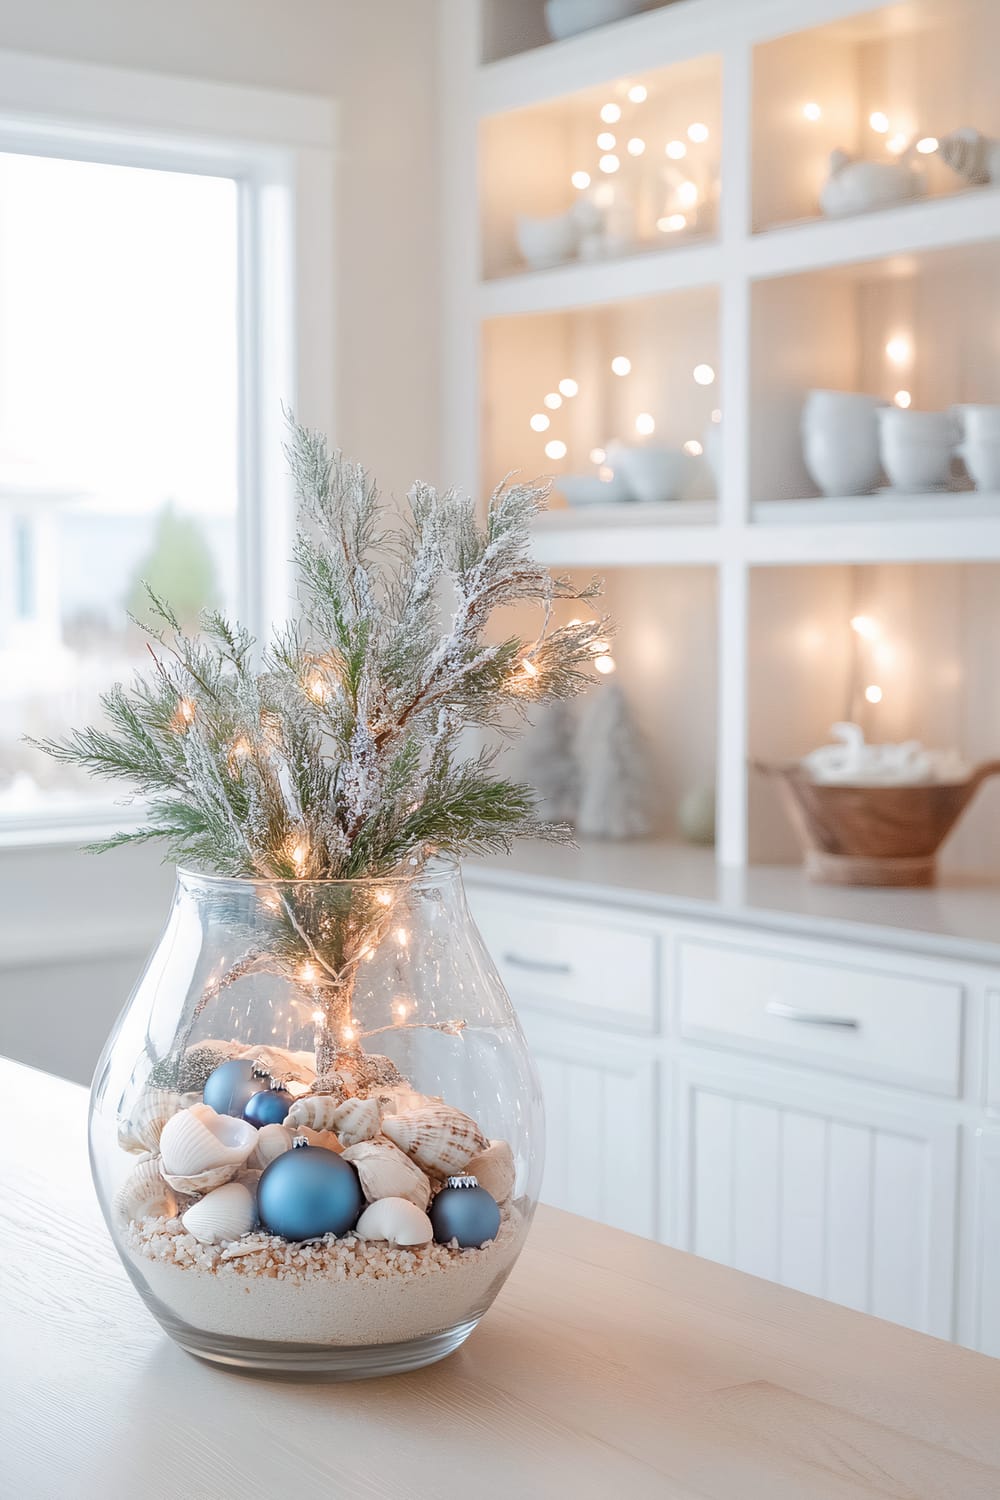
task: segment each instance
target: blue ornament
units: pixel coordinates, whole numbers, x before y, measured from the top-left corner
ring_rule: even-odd
[[[203,1093],[204,1102],[220,1114],[242,1117],[249,1099],[254,1095],[268,1088],[268,1078],[255,1075],[256,1062],[232,1059],[215,1068],[205,1082]]]
[[[265,1169],[258,1183],[257,1204],[261,1224],[270,1232],[290,1240],[314,1239],[329,1233],[343,1236],[354,1227],[365,1205],[359,1179],[355,1169],[337,1154],[323,1147],[312,1147],[297,1139],[293,1149],[278,1156]]]
[[[495,1238],[499,1230],[501,1219],[499,1207],[494,1199],[478,1182],[474,1176],[454,1176],[447,1178],[445,1186],[437,1195],[430,1209],[430,1216],[436,1242],[447,1244],[455,1239],[462,1248],[478,1247],[487,1241]]]
[[[268,1124],[282,1124],[293,1102],[292,1096],[282,1088],[272,1083],[271,1087],[253,1094],[246,1103],[243,1114],[245,1120],[259,1128]]]

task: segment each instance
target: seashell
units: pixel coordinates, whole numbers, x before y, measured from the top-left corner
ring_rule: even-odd
[[[406,1082],[378,1091],[373,1097],[377,1098],[383,1115],[395,1115],[424,1107],[431,1104],[438,1104],[443,1102],[440,1096],[427,1096],[411,1088]]]
[[[354,1231],[360,1238],[367,1240],[385,1240],[391,1245],[406,1247],[428,1244],[433,1239],[433,1227],[427,1214],[408,1199],[400,1197],[385,1197],[371,1203],[364,1211],[359,1219]]]
[[[996,163],[995,147],[997,143],[971,127],[965,127],[951,132],[939,140],[938,154],[945,164],[971,184],[981,185],[991,181]]]
[[[293,1136],[302,1136],[307,1140],[308,1144],[341,1153],[343,1148],[336,1134],[329,1130],[314,1130],[306,1126],[301,1126],[296,1128]]]
[[[350,1091],[348,1081],[336,1070],[319,1075],[311,1086],[311,1093],[316,1096],[331,1097],[338,1103],[343,1101]]]
[[[844,151],[836,150],[831,153],[829,174],[820,192],[820,208],[827,217],[839,217],[892,205],[922,195],[926,190],[926,175],[903,160],[891,162],[854,160]]]
[[[159,1148],[160,1135],[165,1124],[171,1117],[184,1107],[184,1101],[181,1095],[171,1090],[156,1088],[148,1088],[143,1091],[128,1118],[119,1124],[118,1144],[128,1151],[147,1151],[155,1153]]]
[[[352,1098],[345,1101],[335,1109],[332,1119],[332,1125],[343,1147],[349,1147],[362,1141],[371,1139],[379,1133],[381,1122],[381,1110],[376,1100]]]
[[[230,1167],[229,1178],[243,1165],[255,1148],[258,1132],[252,1125],[235,1117],[217,1114],[210,1106],[198,1104],[178,1112],[167,1121],[161,1133],[160,1147],[164,1177],[193,1177],[224,1166]]]
[[[479,1183],[499,1204],[504,1202],[511,1196],[514,1187],[516,1172],[512,1149],[506,1141],[490,1141],[488,1147],[470,1160],[464,1169],[466,1174],[477,1178]]]
[[[149,1217],[161,1217],[172,1218],[176,1215],[178,1206],[175,1194],[161,1176],[159,1157],[149,1156],[134,1167],[115,1198],[115,1209],[127,1223]]]
[[[489,1143],[469,1116],[451,1106],[442,1103],[427,1106],[387,1118],[383,1123],[383,1134],[425,1170],[442,1177],[463,1172],[469,1160],[478,1153],[485,1150]]]
[[[257,1188],[263,1172],[259,1169],[254,1169],[244,1168],[231,1181],[245,1187],[252,1195],[256,1201]]]
[[[319,1095],[311,1094],[294,1102],[288,1111],[285,1121],[286,1126],[293,1131],[304,1126],[318,1131],[334,1129],[336,1117],[342,1101],[337,1101],[334,1095]]]
[[[224,1163],[195,1174],[174,1174],[163,1171],[164,1180],[179,1193],[194,1197],[198,1197],[231,1181],[242,1170],[238,1164]]]
[[[231,1182],[210,1192],[189,1208],[180,1218],[184,1228],[202,1243],[211,1244],[239,1239],[255,1227],[257,1219],[254,1197],[247,1187],[236,1182]]]
[[[295,1081],[311,1085],[315,1078],[315,1070],[303,1057],[302,1053],[295,1053],[287,1049],[271,1046],[261,1045],[246,1049],[243,1056],[258,1065],[262,1073],[278,1080],[284,1084]]]
[[[255,1146],[247,1160],[247,1167],[263,1170],[275,1157],[292,1148],[293,1136],[292,1131],[282,1124],[271,1123],[259,1129]]]
[[[390,1197],[399,1197],[409,1200],[422,1210],[426,1209],[430,1198],[430,1182],[416,1164],[393,1144],[385,1140],[370,1140],[357,1143],[343,1151],[343,1159],[350,1162],[357,1170],[365,1197],[369,1203]]]

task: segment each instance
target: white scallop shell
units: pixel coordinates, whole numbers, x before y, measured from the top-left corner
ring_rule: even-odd
[[[334,1129],[334,1122],[340,1103],[334,1094],[315,1095],[311,1094],[294,1102],[286,1115],[285,1124],[293,1131],[302,1126],[306,1126],[314,1130],[327,1130]]]
[[[385,1197],[370,1204],[361,1215],[354,1232],[361,1238],[367,1240],[386,1240],[392,1245],[407,1247],[428,1244],[433,1239],[433,1227],[426,1213],[409,1200],[401,1197]]]
[[[473,1156],[486,1149],[489,1143],[469,1116],[451,1106],[442,1103],[427,1106],[387,1118],[383,1124],[383,1134],[425,1170],[443,1177],[463,1172],[468,1162]]]
[[[256,1209],[253,1196],[246,1186],[236,1182],[231,1182],[210,1192],[189,1208],[182,1216],[181,1220],[186,1230],[202,1243],[211,1244],[239,1239],[253,1229],[257,1221]]]
[[[253,1125],[231,1116],[218,1114],[206,1104],[198,1104],[176,1113],[166,1123],[159,1138],[164,1176],[195,1176],[223,1166],[231,1166],[230,1177],[245,1162],[255,1148],[258,1132]]]
[[[470,1159],[463,1171],[467,1174],[476,1177],[480,1185],[499,1203],[505,1202],[510,1196],[514,1187],[516,1172],[513,1153],[507,1141],[490,1141],[488,1148]]]
[[[129,1175],[116,1196],[115,1209],[127,1223],[149,1217],[175,1217],[178,1207],[176,1195],[161,1176],[159,1157],[149,1156],[137,1165]]]
[[[170,1118],[184,1107],[186,1101],[175,1091],[156,1088],[146,1088],[142,1093],[132,1109],[127,1119],[121,1121],[118,1130],[118,1143],[124,1149],[131,1152],[158,1152],[162,1128]]]
[[[247,1160],[247,1165],[251,1168],[263,1170],[271,1161],[292,1147],[294,1133],[282,1124],[272,1123],[259,1128],[254,1148]]]
[[[355,1165],[365,1197],[370,1203],[388,1197],[399,1197],[409,1200],[422,1210],[426,1209],[430,1198],[430,1182],[421,1170],[393,1144],[384,1140],[359,1142],[343,1151],[343,1159]]]
[[[362,1141],[371,1139],[379,1133],[381,1122],[381,1110],[376,1100],[370,1099],[349,1098],[336,1108],[332,1118],[332,1127],[344,1147],[349,1147]]]

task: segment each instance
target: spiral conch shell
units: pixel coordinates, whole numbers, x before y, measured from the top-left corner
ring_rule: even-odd
[[[257,1221],[254,1197],[247,1187],[237,1182],[230,1182],[209,1193],[191,1206],[181,1217],[184,1228],[202,1243],[211,1244],[239,1239],[253,1229]]]
[[[425,1245],[433,1239],[433,1227],[427,1214],[408,1199],[397,1197],[386,1197],[371,1203],[363,1212],[354,1231],[363,1240],[385,1240],[391,1245],[406,1247]]]
[[[490,1141],[486,1150],[479,1153],[468,1162],[463,1171],[468,1175],[476,1177],[480,1185],[501,1205],[513,1194],[516,1172],[512,1149],[506,1141]]]
[[[449,1105],[435,1104],[386,1118],[382,1125],[383,1134],[426,1171],[442,1177],[462,1173],[471,1158],[488,1147],[489,1143],[469,1116]]]
[[[357,1170],[365,1197],[370,1203],[386,1198],[397,1197],[406,1199],[424,1211],[430,1201],[430,1181],[414,1162],[389,1141],[361,1141],[343,1151],[343,1159],[351,1163]]]
[[[149,1217],[175,1217],[178,1207],[176,1195],[161,1175],[159,1157],[149,1156],[135,1166],[122,1186],[115,1200],[115,1209],[127,1223]]]
[[[340,1105],[333,1094],[318,1095],[311,1094],[294,1102],[289,1109],[285,1119],[285,1125],[293,1131],[304,1126],[317,1131],[330,1130],[335,1129],[335,1119]]]
[[[147,1088],[142,1093],[127,1119],[121,1121],[118,1130],[118,1143],[124,1150],[135,1153],[142,1152],[158,1152],[161,1132],[167,1121],[184,1107],[187,1101],[176,1091],[157,1088]]]
[[[293,1132],[282,1124],[273,1123],[265,1125],[259,1129],[253,1150],[247,1160],[247,1166],[252,1169],[262,1170],[279,1155],[292,1148],[293,1140]]]
[[[344,1147],[350,1147],[362,1141],[371,1139],[379,1133],[381,1122],[381,1112],[378,1102],[373,1099],[348,1098],[334,1110],[332,1118],[332,1127]]]
[[[255,1149],[258,1133],[254,1126],[234,1117],[218,1114],[206,1104],[198,1104],[177,1113],[164,1126],[160,1139],[161,1163],[164,1179],[179,1192],[204,1193],[229,1181],[241,1168]]]

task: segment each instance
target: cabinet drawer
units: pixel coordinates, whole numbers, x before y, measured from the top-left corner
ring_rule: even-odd
[[[514,1001],[543,1011],[572,1016],[582,1021],[645,1032],[655,1031],[658,1023],[657,999],[659,948],[657,934],[602,920],[578,908],[543,901],[500,898],[481,890],[469,892],[470,905],[487,946]]]
[[[963,993],[960,985],[915,974],[844,964],[834,955],[786,955],[761,948],[682,937],[678,943],[678,982],[681,1033],[684,1037],[754,1051],[952,1097],[960,1092]]]

